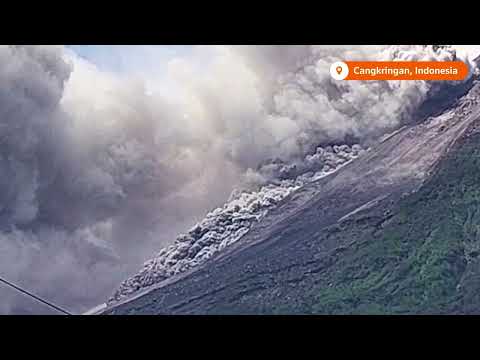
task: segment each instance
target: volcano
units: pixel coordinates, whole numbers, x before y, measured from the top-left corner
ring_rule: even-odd
[[[123,285],[130,290],[112,299],[101,313],[106,314],[472,314],[480,313],[480,175],[480,81],[477,74],[463,85],[439,94],[426,103],[416,116],[395,131],[378,139],[367,148],[332,171],[292,187],[230,244],[199,264],[168,276],[155,278],[148,269],[144,271],[142,279],[150,277],[143,287],[132,281]]]

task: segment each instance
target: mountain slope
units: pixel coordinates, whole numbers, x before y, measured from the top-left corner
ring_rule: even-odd
[[[406,126],[381,140],[365,154],[336,173],[300,188],[258,223],[237,243],[226,249],[194,272],[174,278],[142,296],[108,309],[105,313],[122,314],[289,313],[472,313],[479,310],[477,295],[480,285],[478,259],[479,247],[477,226],[480,174],[478,155],[480,151],[480,136],[475,130],[480,111],[478,100],[480,87],[477,82],[466,95],[439,115],[414,125]]]

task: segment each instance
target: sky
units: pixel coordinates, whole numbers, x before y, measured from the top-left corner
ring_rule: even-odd
[[[166,75],[166,69],[168,62],[177,56],[187,56],[192,54],[193,50],[191,45],[73,45],[68,46],[79,55],[93,62],[103,70],[108,70],[123,73],[135,73],[147,79],[153,75],[161,77]],[[474,57],[480,55],[480,45],[454,45],[459,50],[465,52]]]
[[[171,61],[176,58],[182,58],[190,56],[193,51],[193,46],[177,45],[73,45],[68,47],[73,50],[76,54],[94,64],[102,71],[107,71],[131,77],[135,77],[144,81],[148,93],[156,93],[166,97],[177,97],[177,88],[175,82],[171,81],[168,75],[168,68]]]
[[[138,73],[151,75],[151,71],[159,74],[164,72],[167,62],[175,56],[184,56],[190,54],[192,50],[192,46],[174,45],[75,45],[68,46],[79,55],[89,60],[94,62],[103,70],[110,70],[118,72],[128,72],[133,71]]]

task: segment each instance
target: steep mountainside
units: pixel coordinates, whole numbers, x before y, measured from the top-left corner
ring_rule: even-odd
[[[105,313],[118,314],[286,314],[317,313],[326,314],[343,313],[480,313],[480,262],[479,213],[480,195],[480,135],[477,131],[477,120],[480,115],[480,84],[476,82],[466,95],[439,114],[402,128],[379,141],[365,153],[333,174],[308,184],[293,192],[259,222],[239,241],[210,259],[196,270],[172,277],[144,295],[109,308]]]

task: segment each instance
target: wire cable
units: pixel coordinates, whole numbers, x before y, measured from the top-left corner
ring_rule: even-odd
[[[18,286],[0,277],[0,282],[1,282],[9,286],[26,295],[31,297],[36,300],[60,312],[67,315],[73,315],[73,314],[65,310],[60,307],[45,300],[41,298],[36,295],[29,292],[29,291],[25,290]]]

